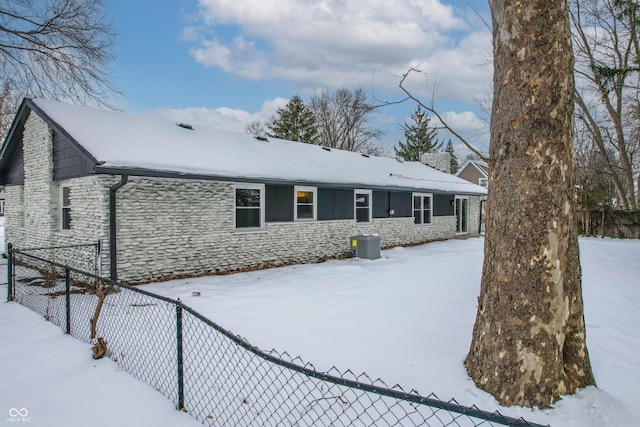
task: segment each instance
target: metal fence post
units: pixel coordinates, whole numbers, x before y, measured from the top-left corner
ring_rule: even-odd
[[[101,240],[98,240],[96,245],[95,262],[95,274],[100,277],[102,276],[101,256],[102,250]]]
[[[7,249],[7,301],[13,301],[14,297],[13,292],[13,276],[12,272],[13,268],[13,253],[12,244],[8,242]]]
[[[183,360],[183,335],[182,312],[182,304],[179,298],[176,305],[177,349],[177,369],[178,391],[178,410],[184,410],[184,383]]]
[[[65,267],[65,286],[66,308],[66,334],[70,334],[71,319],[70,310],[71,310],[70,303],[70,271],[69,267]]]

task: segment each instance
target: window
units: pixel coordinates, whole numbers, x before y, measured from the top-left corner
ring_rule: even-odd
[[[355,215],[357,222],[371,222],[371,212],[372,190],[354,190],[355,202]]]
[[[295,186],[295,202],[294,221],[312,221],[317,219],[317,189],[314,187],[307,187]]]
[[[70,187],[66,186],[61,186],[61,226],[62,230],[71,230],[71,212],[70,191]]]
[[[413,209],[414,223],[421,225],[430,225],[432,222],[432,194],[420,193],[413,193]]]
[[[264,185],[237,184],[235,188],[235,229],[241,229],[262,228],[264,223]]]
[[[478,183],[479,186],[486,188],[488,187],[488,179],[486,178],[479,178]]]

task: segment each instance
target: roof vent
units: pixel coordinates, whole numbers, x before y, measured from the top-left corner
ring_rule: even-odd
[[[260,141],[268,141],[268,139],[266,137],[262,136],[255,136],[255,140],[256,139]]]
[[[324,150],[330,152],[331,150],[330,148],[326,147],[322,146],[324,147],[320,147]]]
[[[176,125],[182,128],[190,130],[194,130],[193,126],[189,124],[181,123],[179,123]]]
[[[371,157],[367,154],[360,154],[364,157],[368,158]]]

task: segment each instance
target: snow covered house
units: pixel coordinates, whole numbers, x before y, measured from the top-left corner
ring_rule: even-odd
[[[480,198],[487,193],[485,189],[417,162],[400,162],[394,159],[364,155],[300,143],[173,123],[155,118],[64,104],[40,99],[24,99],[0,153],[0,185],[6,185],[6,241],[18,248],[80,245],[100,241],[104,250],[98,264],[103,274],[130,284],[179,276],[225,272],[257,266],[312,262],[349,253],[350,236],[377,233],[383,247],[418,243],[479,233]],[[51,251],[48,256],[81,269],[93,269],[92,258],[82,254],[80,247]]]

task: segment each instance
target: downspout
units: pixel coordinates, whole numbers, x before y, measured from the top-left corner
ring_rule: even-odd
[[[120,181],[114,185],[109,190],[109,232],[110,254],[110,277],[112,281],[117,282],[118,279],[117,274],[117,233],[116,210],[116,191],[126,185],[128,181],[128,175],[123,174]]]
[[[484,205],[486,201],[481,196],[480,198],[480,217],[478,234],[481,235],[482,233],[482,223],[484,218],[483,217],[483,211]]]

